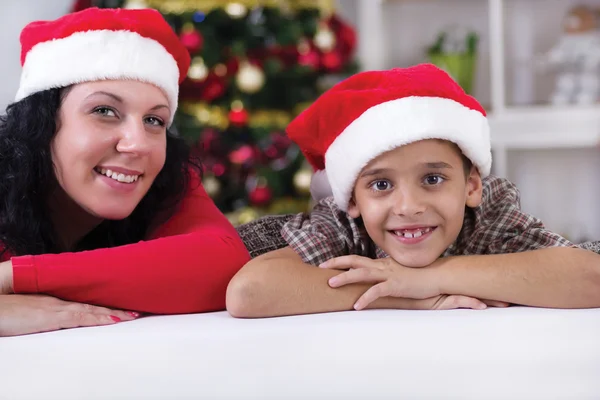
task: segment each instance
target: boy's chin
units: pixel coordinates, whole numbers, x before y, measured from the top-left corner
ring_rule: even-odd
[[[416,254],[413,256],[405,253],[403,254],[393,254],[387,253],[392,258],[398,263],[403,266],[411,268],[421,268],[429,266],[439,258],[441,254],[433,254],[435,253],[427,254]]]

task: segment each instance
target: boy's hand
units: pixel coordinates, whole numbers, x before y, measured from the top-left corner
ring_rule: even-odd
[[[353,255],[334,258],[320,265],[321,268],[349,270],[329,279],[329,285],[334,288],[354,283],[375,283],[375,285],[368,289],[358,300],[353,307],[357,310],[363,309],[377,299],[388,296],[408,299],[429,300],[421,302],[427,305],[426,309],[444,309],[463,308],[484,309],[488,306],[505,307],[508,303],[491,301],[482,301],[473,297],[455,295],[449,296],[443,296],[436,281],[435,270],[424,268],[410,268],[400,265],[391,258],[375,259]]]
[[[362,309],[378,298],[391,296],[396,297],[416,299],[428,299],[442,294],[439,290],[434,280],[435,276],[429,271],[422,268],[410,268],[400,265],[391,258],[375,259],[354,255],[333,258],[320,265],[321,268],[336,269],[351,269],[329,279],[329,285],[334,288],[354,283],[376,283],[365,292],[355,304],[354,309]]]

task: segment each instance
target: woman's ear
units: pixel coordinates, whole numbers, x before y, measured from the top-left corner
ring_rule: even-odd
[[[483,187],[481,176],[478,170],[475,166],[472,166],[468,177],[466,183],[466,199],[465,203],[467,207],[473,208],[477,207],[481,204],[482,198],[482,193]]]

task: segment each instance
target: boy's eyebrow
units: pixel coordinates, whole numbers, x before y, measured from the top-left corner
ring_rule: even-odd
[[[453,167],[449,164],[445,162],[440,161],[438,162],[430,162],[422,164],[427,168],[436,169],[452,169]]]

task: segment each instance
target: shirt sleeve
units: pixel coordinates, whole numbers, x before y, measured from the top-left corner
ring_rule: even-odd
[[[281,232],[284,239],[301,257],[304,262],[316,266],[334,257],[353,254],[366,255],[365,241],[356,222],[336,206],[332,198],[326,198],[317,203],[311,212],[298,214],[284,225]]]
[[[499,178],[494,178],[485,188],[481,206],[475,210],[476,217],[475,229],[470,236],[472,245],[470,253],[479,254],[495,254],[512,253],[551,247],[566,246],[574,245],[561,236],[546,229],[541,220],[523,212],[520,208],[520,194],[516,186],[507,180]]]
[[[44,293],[68,300],[122,309],[161,314],[205,312],[225,309],[226,288],[231,277],[251,258],[235,229],[215,205],[196,177],[176,213],[146,241],[117,247],[82,252],[12,257],[15,293]]]
[[[595,241],[597,242],[589,242],[583,243],[577,246],[583,249],[587,250],[600,254],[600,241]]]

